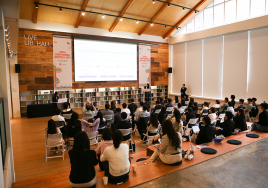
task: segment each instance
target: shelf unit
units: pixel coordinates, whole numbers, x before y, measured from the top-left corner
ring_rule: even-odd
[[[133,98],[135,103],[138,103],[145,100],[145,95],[141,88],[137,87],[114,87],[110,88],[99,88],[77,89],[73,89],[69,91],[59,91],[59,98],[67,98],[70,104],[70,108],[79,108],[84,106],[87,101],[93,101],[95,107],[102,106],[108,103],[110,104],[111,101],[115,101],[117,105],[118,104],[126,103],[130,103],[130,99]],[[52,103],[52,98],[55,91],[51,90],[39,90],[35,91],[21,91],[20,95],[21,117],[27,116],[27,105],[40,104],[47,104]],[[165,101],[168,96],[168,86],[151,86],[150,100],[153,105],[161,96]]]

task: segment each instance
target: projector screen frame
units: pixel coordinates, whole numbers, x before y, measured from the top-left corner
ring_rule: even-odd
[[[126,40],[115,38],[106,38],[100,37],[88,36],[76,35],[72,35],[73,41],[73,51],[74,69],[74,82],[79,83],[85,83],[110,82],[137,82],[138,80],[138,69],[139,69],[138,54],[139,46],[137,45],[141,42],[138,41]],[[75,46],[74,48],[75,39],[90,40],[100,41],[107,42],[125,43],[128,44],[136,44],[137,51],[137,58],[136,67],[137,65],[136,72],[137,70],[136,75],[137,75],[135,80],[113,80],[95,81],[76,81],[76,78],[75,73],[76,75],[75,66]]]

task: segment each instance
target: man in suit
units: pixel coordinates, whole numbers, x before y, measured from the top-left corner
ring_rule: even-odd
[[[244,107],[243,108],[244,99],[239,99],[239,106],[233,110],[236,112],[241,108],[243,109]]]
[[[225,97],[224,103],[220,108],[219,113],[225,113],[225,112],[227,109],[228,105],[227,104],[229,100],[228,97]]]
[[[126,112],[122,112],[121,115],[122,120],[115,125],[115,129],[127,129],[131,128],[131,124],[127,121],[127,114]],[[128,140],[130,139],[130,135],[126,135],[128,136],[123,136],[123,141]]]
[[[218,126],[223,129],[221,130],[218,128],[215,129],[219,132],[218,133],[217,135],[220,135],[221,134],[225,136],[225,137],[228,136],[232,135],[233,130],[234,132],[235,122],[231,120],[233,116],[232,113],[233,112],[227,111],[226,112],[225,116],[226,120],[224,122],[217,125]]]
[[[187,89],[184,83],[183,86],[180,91],[181,93],[181,99],[185,97],[184,96],[186,93]]]
[[[117,124],[118,123],[122,120],[121,115],[121,108],[116,108],[116,114],[114,116],[114,122],[111,127],[112,131],[116,128],[115,127]]]

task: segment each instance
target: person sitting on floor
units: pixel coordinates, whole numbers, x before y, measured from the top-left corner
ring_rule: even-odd
[[[96,149],[95,150],[96,154],[98,157],[99,165],[101,170],[104,171],[104,168],[102,162],[100,160],[100,156],[102,156],[102,154],[103,154],[106,147],[111,146],[113,145],[112,134],[112,132],[110,128],[105,128],[104,130],[103,128],[102,135],[102,141],[98,143],[98,145]]]
[[[159,128],[160,125],[158,119],[158,115],[154,113],[152,113],[150,117],[150,120],[147,125],[147,130],[141,130],[141,131],[139,130],[141,136],[141,140],[145,140],[148,139],[143,137],[146,135],[144,135],[148,130],[148,136],[152,136],[157,135]]]
[[[112,132],[113,145],[111,146],[106,147],[101,157],[101,161],[104,162],[105,176],[109,177],[108,178],[108,182],[113,184],[122,183],[128,180],[129,176],[130,167],[129,154],[129,147],[126,143],[121,143],[123,139],[123,134],[117,129]]]
[[[117,124],[118,123],[122,120],[121,115],[121,108],[116,108],[116,112],[114,116],[114,122],[111,126],[112,132],[115,128],[115,127]]]
[[[97,111],[95,107],[94,106],[93,102],[89,103],[88,101],[85,106],[83,108],[83,120],[86,120],[94,118],[94,117],[97,113]]]
[[[217,128],[215,128],[218,134],[216,135],[220,135],[221,134],[225,136],[226,137],[232,135],[233,132],[235,127],[235,122],[232,121],[232,117],[233,117],[232,113],[229,111],[227,111],[225,115],[225,120],[224,122],[219,124],[219,125],[216,126],[220,126],[218,127],[222,128],[222,130],[216,127]]]
[[[177,133],[174,129],[173,126],[172,122],[169,120],[165,120],[162,125],[162,128],[163,134],[160,147],[155,150],[153,154],[150,158],[147,164],[160,160],[164,163],[167,164],[180,164],[182,160],[182,136],[180,132]]]
[[[183,123],[181,119],[181,114],[179,110],[175,109],[174,112],[175,113],[171,116],[168,116],[167,120],[171,120],[173,124],[173,126],[176,132],[182,133],[181,134],[182,136],[183,132]]]
[[[127,104],[125,103],[123,103],[122,106],[123,107],[122,112],[125,112],[127,114],[127,118],[125,119],[129,120],[130,113],[131,113],[129,109],[127,108]]]
[[[252,99],[250,98],[247,99],[248,104],[245,109],[245,114],[248,115],[248,114],[251,110],[253,107],[252,103]]]
[[[219,112],[219,114],[227,112],[226,111],[228,106],[227,105],[227,104],[229,101],[228,97],[225,97],[224,102],[224,104],[220,107]]]
[[[211,106],[210,111],[212,113],[208,114],[209,119],[210,117],[211,123],[211,124],[215,124],[216,122],[217,117],[216,112],[216,110],[213,106],[212,108]]]
[[[210,118],[208,117],[204,117],[203,120],[203,127],[201,124],[200,129],[200,131],[193,135],[192,137],[195,135],[196,139],[197,140],[193,139],[192,140],[192,142],[197,144],[199,145],[204,143],[211,142],[214,137],[215,133],[215,129],[214,128],[211,124]]]
[[[244,103],[244,99],[239,99],[239,106],[233,110],[236,112],[239,112],[237,111],[241,108],[242,109],[244,109],[243,104]]]
[[[78,114],[75,112],[74,111],[71,117],[71,118],[67,124],[68,137],[75,137],[76,133],[80,131],[81,131],[81,122],[82,121],[78,120]]]
[[[259,130],[257,131],[268,132],[268,112],[266,111],[268,108],[268,104],[264,102],[265,103],[261,103],[260,107],[262,112],[259,115],[259,121],[252,124],[252,131]]]
[[[96,157],[96,153],[94,150],[90,150],[90,146],[88,137],[86,133],[82,131],[79,131],[75,136],[73,149],[69,151],[70,162],[71,164],[71,169],[69,178],[70,184],[73,187],[97,187],[95,186],[97,179],[97,174],[94,167],[98,164],[98,161]]]
[[[235,123],[235,129],[241,129],[239,130],[243,131],[247,130],[247,125],[244,113],[244,109],[240,108],[237,113],[237,115],[233,118]]]
[[[253,107],[249,113],[250,117],[256,117],[259,111],[259,110],[256,103],[257,100],[254,96],[252,99],[252,105]]]
[[[234,114],[234,109],[231,102],[228,102],[227,104],[228,106],[226,111],[230,111],[232,114],[233,116]]]
[[[122,112],[121,115],[122,120],[115,125],[115,129],[129,129],[131,128],[131,124],[127,121],[127,114],[126,112]],[[123,141],[129,140],[131,137],[130,133],[129,135],[123,136]]]
[[[234,109],[235,103],[235,95],[231,95],[230,99],[231,97],[231,102],[230,100],[231,104],[230,107],[231,105]]]

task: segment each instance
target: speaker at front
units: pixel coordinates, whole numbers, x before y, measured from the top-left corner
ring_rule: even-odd
[[[15,73],[20,73],[20,64],[15,64]]]
[[[172,73],[172,67],[169,67],[168,69],[168,73]]]

